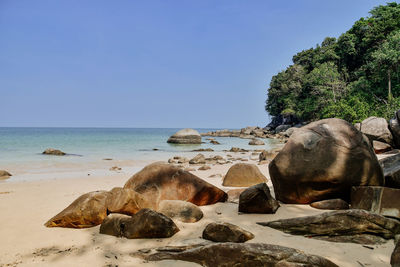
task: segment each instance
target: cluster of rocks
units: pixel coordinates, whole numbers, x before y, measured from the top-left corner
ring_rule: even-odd
[[[270,130],[268,129],[255,126],[249,127],[251,126],[244,128],[243,128],[239,130],[230,130],[226,129],[214,131],[203,133],[201,133],[201,136],[224,137],[236,137],[245,139],[266,138],[271,138],[284,140],[287,139],[286,130],[288,129],[279,128],[278,131],[274,130]],[[257,142],[261,145],[263,145],[258,140]]]

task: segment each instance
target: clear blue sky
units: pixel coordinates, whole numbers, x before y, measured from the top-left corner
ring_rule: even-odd
[[[301,0],[281,1],[231,0],[133,1],[116,1],[104,0],[88,1],[0,0],[0,126],[52,126],[105,127],[194,127],[235,128],[252,125],[264,126],[269,120],[264,108],[267,90],[271,77],[291,64],[291,58],[297,52],[314,46],[328,36],[337,37],[348,29],[358,18],[367,16],[370,9],[388,1],[358,0]]]

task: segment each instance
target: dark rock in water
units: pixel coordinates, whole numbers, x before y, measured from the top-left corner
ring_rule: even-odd
[[[280,220],[268,222],[261,222],[256,224],[270,227],[290,234],[299,235],[335,242],[350,242],[362,244],[380,244],[386,242],[386,240],[394,238],[396,234],[400,234],[400,223],[398,220],[387,218],[381,215],[375,214],[367,211],[355,209],[327,212],[319,215]]]
[[[7,179],[13,175],[7,171],[4,170],[0,170],[0,180],[4,180]]]
[[[268,186],[264,183],[261,183],[248,188],[240,194],[239,201],[239,206],[238,208],[239,212],[250,213],[254,213],[271,214],[275,213],[280,206],[278,202],[271,196]]]
[[[233,147],[228,151],[231,152],[248,152],[248,150],[240,148],[234,147]]]
[[[211,169],[211,167],[207,165],[205,165],[201,166],[198,170],[207,170]]]
[[[366,185],[384,185],[384,179],[382,170],[368,139],[352,125],[342,119],[326,119],[307,124],[293,133],[284,147],[268,166],[275,193],[277,199],[285,203],[306,204],[325,199],[340,198],[348,201],[350,197],[351,186]]]
[[[372,143],[373,145],[374,150],[376,154],[379,154],[392,150],[392,146],[386,143],[374,140]]]
[[[359,187],[353,187],[351,195],[351,204],[352,208],[357,209],[361,209],[370,211],[374,213],[380,214],[385,216],[396,217],[400,219],[400,189],[395,189],[386,187],[368,186],[361,186]]]
[[[189,161],[189,164],[204,164],[206,163],[205,156],[203,154],[199,154],[197,155]]]
[[[219,145],[220,143],[219,142],[215,140],[211,140],[210,143],[212,144]]]
[[[349,204],[345,201],[341,199],[330,199],[328,200],[324,200],[311,203],[310,206],[319,209],[338,210],[350,209],[349,208]]]
[[[360,127],[360,131],[366,135],[372,141],[374,140],[383,142],[389,144],[393,144],[393,138],[392,134],[389,129],[389,126],[386,120],[387,119],[375,117],[369,117],[361,122]]]
[[[46,149],[46,150],[42,152],[42,154],[49,155],[54,155],[61,156],[66,155],[66,153],[60,150],[51,148],[50,148]]]
[[[129,239],[138,238],[166,238],[172,236],[180,230],[171,219],[160,213],[147,209],[143,209],[131,217],[124,215],[118,215],[114,214],[107,217],[100,226],[100,233],[120,237],[125,237]]]
[[[191,151],[193,152],[211,152],[215,151],[211,148],[200,148],[202,149],[197,149]]]
[[[246,266],[257,267],[274,266],[289,267],[319,266],[317,267],[338,267],[334,263],[322,257],[314,255],[306,254],[302,251],[291,248],[275,245],[256,243],[218,243],[214,244],[203,244],[188,246],[158,248],[148,251],[132,253],[131,256],[139,257],[148,261],[175,260],[179,260],[197,263],[203,266],[208,267]]]
[[[245,187],[250,186],[261,183],[267,182],[267,178],[263,175],[257,166],[253,164],[237,163],[230,167],[223,180],[223,186],[241,187]]]
[[[400,267],[400,239],[398,238],[399,239],[395,241],[395,248],[393,252],[392,253],[390,263],[392,267]]]
[[[189,172],[175,166],[161,162],[157,162],[147,166],[130,178],[123,187],[126,188],[130,188],[143,195],[146,200],[155,202],[156,207],[161,200],[181,200],[190,202],[198,206],[213,204],[217,202],[224,202],[227,198],[226,193],[220,189],[203,180]]]
[[[205,239],[210,240],[216,242],[228,242],[243,243],[254,238],[253,234],[235,225],[228,223],[211,223],[206,226],[203,232],[202,237]]]
[[[179,131],[170,137],[167,142],[169,143],[182,144],[201,144],[201,135],[196,130],[187,128]]]
[[[178,200],[164,200],[160,202],[157,211],[165,215],[170,218],[176,219],[183,222],[188,223],[193,223],[198,221],[203,218],[203,213],[199,207],[189,202]]]
[[[384,175],[385,179],[385,186],[390,187],[396,188],[400,188],[400,153],[379,160],[379,162],[383,170]]]

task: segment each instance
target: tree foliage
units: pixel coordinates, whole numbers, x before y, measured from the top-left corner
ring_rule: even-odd
[[[360,121],[370,116],[380,116],[388,118],[400,107],[400,4],[394,3],[390,3],[373,8],[369,17],[360,19],[345,33],[338,38],[326,37],[320,45],[300,52],[293,56],[293,64],[283,71],[272,77],[268,91],[268,96],[265,107],[267,112],[274,116],[287,113],[294,114],[304,120],[314,120],[331,117],[342,118],[351,122]]]

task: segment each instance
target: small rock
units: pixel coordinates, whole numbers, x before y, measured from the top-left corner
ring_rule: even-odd
[[[198,170],[207,170],[211,169],[211,167],[206,165],[201,166]]]
[[[7,171],[4,170],[0,170],[0,180],[4,180],[7,179],[13,175]]]
[[[197,149],[191,151],[193,152],[211,152],[215,151],[211,148],[200,148],[202,149]]]
[[[278,202],[271,196],[270,191],[268,187],[264,182],[259,184],[255,185],[248,188],[241,193],[239,199],[239,212],[251,213],[274,214],[280,206]]]
[[[252,139],[249,143],[249,145],[264,145],[266,144],[262,141],[258,139]]]
[[[114,166],[112,167],[108,170],[113,171],[119,171],[123,169],[117,166]]]
[[[204,164],[206,163],[205,156],[203,154],[199,154],[197,155],[189,161],[189,164]]]
[[[216,242],[228,242],[243,243],[254,238],[253,234],[235,225],[228,223],[211,223],[206,226],[203,232],[202,237],[205,239],[210,240]]]
[[[49,155],[54,155],[61,156],[66,155],[66,153],[61,151],[61,150],[50,148],[46,149],[46,150],[42,152],[42,154]]]
[[[349,204],[345,201],[341,199],[327,199],[329,200],[324,200],[311,203],[310,206],[319,209],[336,210],[340,210],[349,209]]]

